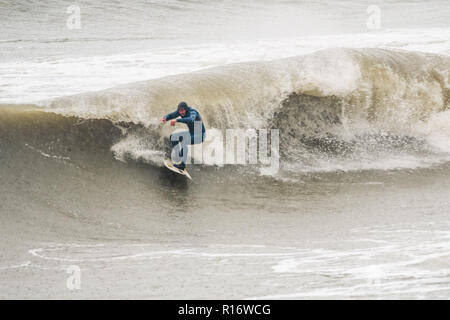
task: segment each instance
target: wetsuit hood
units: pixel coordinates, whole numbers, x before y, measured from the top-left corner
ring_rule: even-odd
[[[186,110],[187,111],[191,110],[190,109],[190,108],[187,104],[186,102],[180,102],[178,105],[177,110],[182,109]]]

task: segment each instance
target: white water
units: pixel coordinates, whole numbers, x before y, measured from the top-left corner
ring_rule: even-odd
[[[447,2],[438,0],[421,2],[373,1],[381,10],[379,30],[369,30],[366,25],[369,16],[366,3],[353,1],[338,2],[318,1],[313,3],[298,1],[229,1],[225,0],[197,2],[169,1],[135,1],[125,3],[104,1],[93,3],[80,1],[81,29],[70,30],[66,26],[67,8],[74,3],[70,1],[49,1],[44,4],[26,1],[0,2],[0,99],[0,103],[26,103],[83,92],[103,89],[131,82],[158,78],[236,62],[268,60],[300,55],[327,48],[344,47],[362,48],[373,47],[429,52],[448,55],[450,51],[449,7]]]

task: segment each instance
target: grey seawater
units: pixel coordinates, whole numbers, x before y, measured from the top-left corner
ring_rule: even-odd
[[[192,182],[170,175],[165,169],[141,163],[124,163],[117,161],[99,138],[87,139],[91,134],[89,121],[73,123],[76,119],[36,114],[22,115],[2,110],[1,139],[0,230],[1,234],[0,299],[30,298],[195,299],[245,299],[249,298],[290,299],[404,299],[448,299],[450,295],[450,218],[450,164],[446,163],[422,169],[406,170],[374,170],[303,174],[290,181],[250,174],[245,167],[191,167]],[[95,123],[96,131],[113,140],[119,135],[118,129],[100,120]],[[81,269],[81,289],[70,290],[71,265]]]
[[[356,168],[366,160],[364,152],[351,163],[335,159],[331,172],[322,172],[334,158],[325,154],[323,166],[313,173],[291,163],[293,169],[275,177],[260,176],[250,167],[191,166],[192,182],[169,174],[162,168],[137,161],[120,162],[114,158],[111,147],[120,140],[120,129],[105,120],[92,120],[38,113],[23,114],[19,104],[9,108],[0,107],[0,298],[85,299],[109,298],[116,299],[332,299],[450,299],[450,163],[442,161],[433,162],[427,168],[366,170],[336,171],[336,167]],[[332,47],[383,47],[448,54],[449,1],[373,1],[382,11],[382,30],[369,32],[366,26],[368,3],[364,1],[187,1],[167,0],[118,2],[104,1],[97,2],[79,1],[83,28],[77,30],[67,29],[68,8],[74,2],[50,0],[43,3],[32,1],[0,1],[0,100],[9,103],[29,102],[191,71],[236,62],[281,58]],[[431,123],[430,127],[439,133],[440,142],[446,142],[446,117]],[[80,289],[71,289],[70,281],[77,267],[81,272]],[[427,158],[419,151],[407,153],[413,164]],[[108,113],[107,107],[121,105],[113,101],[110,105],[95,105],[97,112]],[[423,88],[419,82],[419,96],[426,100]],[[443,98],[442,113],[449,109]],[[214,100],[209,87],[205,91]],[[413,88],[409,83],[399,88]]]
[[[197,1],[165,0],[131,0],[126,3],[104,0],[94,2],[88,1],[48,0],[43,3],[25,0],[0,1],[0,25],[2,32],[0,36],[0,57],[5,61],[42,60],[60,57],[100,56],[126,52],[139,52],[153,50],[162,46],[225,42],[238,40],[242,41],[291,37],[303,37],[312,35],[367,32],[366,24],[368,3],[364,1],[356,1],[348,0],[336,2],[328,0],[313,1],[287,1],[219,0]],[[369,4],[379,6],[382,10],[384,28],[419,28],[448,27],[449,9],[445,0],[417,1],[412,5],[410,1],[384,0],[375,0]],[[81,20],[79,29],[66,27],[66,23],[74,11],[69,8],[74,5],[79,9]]]

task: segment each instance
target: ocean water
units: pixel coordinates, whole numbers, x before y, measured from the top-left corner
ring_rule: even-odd
[[[22,1],[0,1],[0,211],[1,227],[0,298],[6,298],[283,299],[449,299],[450,289],[450,14],[449,1],[304,1],[244,0],[187,1],[169,0],[141,1],[78,1],[75,8],[72,1]],[[160,117],[174,110],[179,101],[186,101],[200,111],[208,131],[203,150],[191,150],[200,164],[188,165],[193,182],[171,174],[162,167],[171,128],[157,124]],[[222,164],[209,155],[222,146],[227,130],[279,130],[278,170],[268,172],[266,164]],[[80,270],[80,288],[69,286],[71,270]],[[73,28],[73,13],[79,12],[79,28]],[[375,29],[369,22],[378,17]]]

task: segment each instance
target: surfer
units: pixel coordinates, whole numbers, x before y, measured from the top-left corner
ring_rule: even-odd
[[[173,151],[176,145],[180,143],[180,150],[181,164],[174,164],[174,167],[183,170],[186,168],[187,150],[187,144],[198,144],[203,142],[206,135],[206,131],[201,117],[198,111],[193,108],[188,106],[186,102],[180,102],[178,105],[177,110],[164,116],[160,120],[161,123],[165,123],[170,120],[170,125],[175,126],[176,122],[185,123],[188,127],[189,131],[177,132],[170,135],[170,140]],[[184,149],[186,150],[185,154],[182,153]]]

